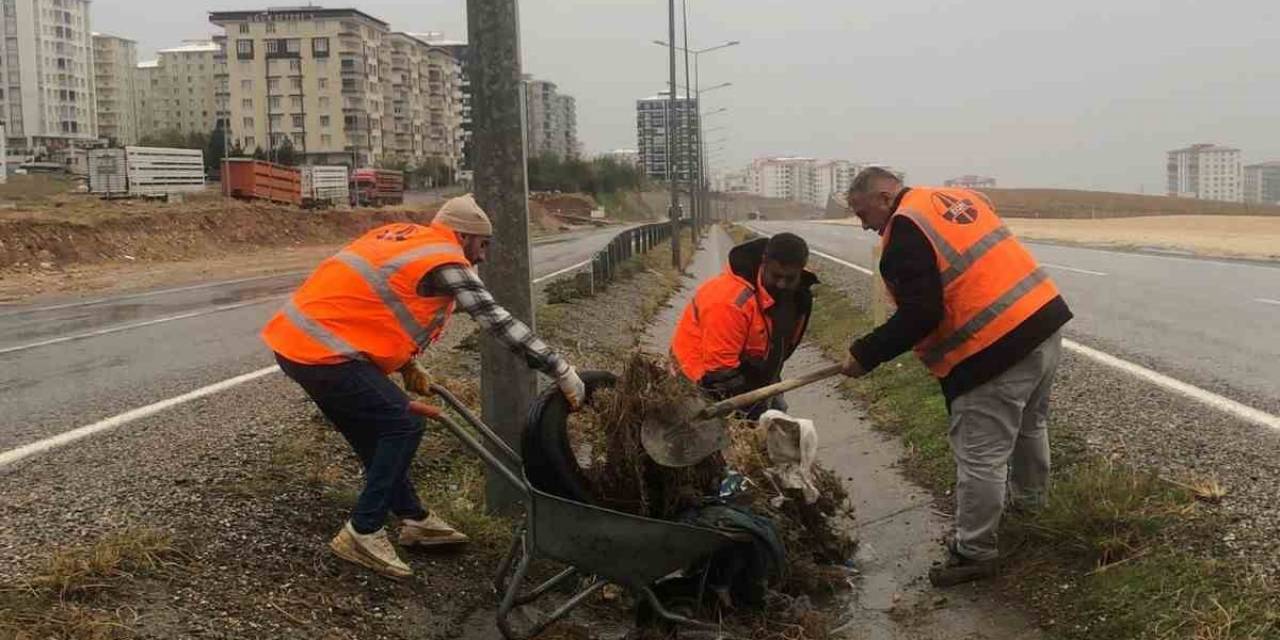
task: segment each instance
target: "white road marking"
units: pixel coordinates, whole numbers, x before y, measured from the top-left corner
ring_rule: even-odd
[[[0,317],[23,314],[30,314],[72,308],[91,306],[160,295],[183,292],[277,278],[281,278],[298,275],[305,275],[308,271],[293,271],[283,273],[192,285],[143,292],[113,297],[106,297],[82,301],[51,305],[41,307],[4,310],[0,310]]]
[[[588,259],[555,272],[531,280],[533,284],[538,284],[542,282],[570,272],[575,271],[583,267],[591,264],[592,260]]]
[[[826,253],[815,250],[811,248],[809,252],[841,265],[855,270],[867,275],[874,275],[873,271],[859,265],[849,262]],[[748,228],[754,232],[766,237],[771,237],[772,234],[768,233],[753,226],[748,225]]]
[[[1095,276],[1107,276],[1107,273],[1077,268],[1045,262],[1041,262],[1040,264],[1046,267]]]
[[[1262,303],[1276,305],[1280,305],[1280,300],[1269,299],[1265,298],[1258,298],[1254,301]]]
[[[26,458],[53,450],[98,433],[114,429],[185,403],[221,392],[279,371],[279,366],[273,365],[208,385],[183,394],[128,411],[99,421],[0,453],[0,469]],[[109,328],[89,333],[63,337],[1,350],[0,354],[84,338],[232,309],[277,299],[284,296],[274,296],[240,303],[161,318],[135,324]],[[589,264],[592,260],[586,260],[556,272],[538,278],[532,281],[538,283]]]
[[[101,432],[110,430],[188,402],[214,394],[279,371],[279,366],[273,365],[202,387],[189,392],[141,407],[50,437],[15,448],[0,454],[0,469],[28,457],[49,451]]]
[[[1280,416],[1273,415],[1224,397],[1098,350],[1064,339],[1063,346],[1068,349],[1106,366],[1122,371],[1166,389],[1256,425],[1280,430]]]
[[[281,299],[282,295],[262,297],[237,303],[199,309],[193,311],[161,317],[139,322],[108,327],[102,329],[59,337],[0,349],[1,355],[58,344],[116,333],[173,321],[187,319],[241,308]]]

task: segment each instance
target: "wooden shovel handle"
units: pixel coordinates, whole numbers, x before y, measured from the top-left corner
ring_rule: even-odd
[[[841,373],[842,369],[842,364],[833,364],[797,377],[785,380],[736,396],[725,399],[709,406],[701,412],[703,418],[712,418],[721,417],[733,411],[747,407],[769,398],[828,378]]]

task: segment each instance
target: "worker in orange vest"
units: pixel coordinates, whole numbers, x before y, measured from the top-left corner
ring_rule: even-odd
[[[808,246],[802,238],[790,233],[782,233],[769,238],[756,239],[734,247],[729,253],[729,263],[721,274],[702,284],[683,311],[672,338],[671,354],[678,371],[713,398],[721,399],[753,390],[778,381],[784,364],[802,340],[812,309],[812,286],[818,282],[816,276],[805,269],[809,254]],[[752,420],[769,408],[786,409],[785,400],[778,396],[746,410],[746,416]]]
[[[934,586],[948,586],[992,575],[998,568],[997,530],[1007,499],[1016,506],[1033,510],[1044,504],[1050,466],[1047,426],[1050,390],[1061,352],[1061,329],[1073,316],[1055,284],[1001,221],[988,197],[966,189],[906,188],[895,174],[874,166],[857,174],[848,191],[848,204],[865,227],[882,235],[881,275],[898,308],[890,319],[852,343],[843,371],[857,378],[911,348],[940,383],[950,413],[949,438],[957,469],[955,531],[949,543],[947,561],[929,571]]]
[[[396,579],[411,576],[411,569],[400,559],[383,526],[389,512],[400,520],[399,543],[403,546],[437,546],[464,543],[467,537],[421,504],[408,472],[424,432],[424,418],[411,412],[409,397],[387,375],[400,371],[407,389],[425,395],[430,380],[414,356],[440,336],[457,306],[472,317],[479,325],[538,370],[553,377],[573,408],[579,407],[585,396],[584,383],[573,368],[495,301],[472,268],[486,259],[492,231],[491,222],[469,194],[446,202],[429,226],[403,223],[373,229],[319,265],[261,332],[283,371],[301,387],[349,443],[365,467],[365,485],[349,520],[329,545],[335,555]]]

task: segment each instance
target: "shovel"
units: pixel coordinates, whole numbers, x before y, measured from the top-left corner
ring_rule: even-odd
[[[687,399],[670,415],[647,416],[641,430],[642,445],[648,455],[658,464],[669,467],[685,467],[693,465],[715,452],[724,449],[729,443],[729,436],[721,418],[736,410],[745,408],[772,397],[838,375],[842,369],[841,364],[835,364],[708,405],[694,398]]]

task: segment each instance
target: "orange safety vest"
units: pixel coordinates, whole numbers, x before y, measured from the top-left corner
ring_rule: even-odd
[[[455,307],[452,296],[421,297],[417,292],[418,283],[429,271],[446,264],[470,265],[453,232],[446,227],[409,224],[394,224],[375,228],[320,264],[278,313],[266,324],[261,337],[279,355],[304,365],[334,364],[352,360],[368,360],[387,373],[397,370],[441,335]]]
[[[913,348],[917,355],[936,377],[944,379],[960,362],[985,349],[1010,332],[1059,295],[1058,289],[1032,256],[999,219],[991,202],[984,194],[964,189],[913,188],[904,197],[888,223],[882,241],[882,247],[887,249],[894,218],[907,217],[920,229],[933,247],[943,289],[943,317],[939,325]]]
[[[765,311],[774,305],[774,300],[759,282],[750,283],[726,266],[725,272],[701,285],[683,312],[672,339],[671,354],[681,372],[691,381],[698,382],[709,372],[738,368],[744,359],[767,360],[770,346],[771,321]],[[797,322],[797,331],[802,330],[803,323]],[[741,328],[745,323],[746,329],[744,336]]]

